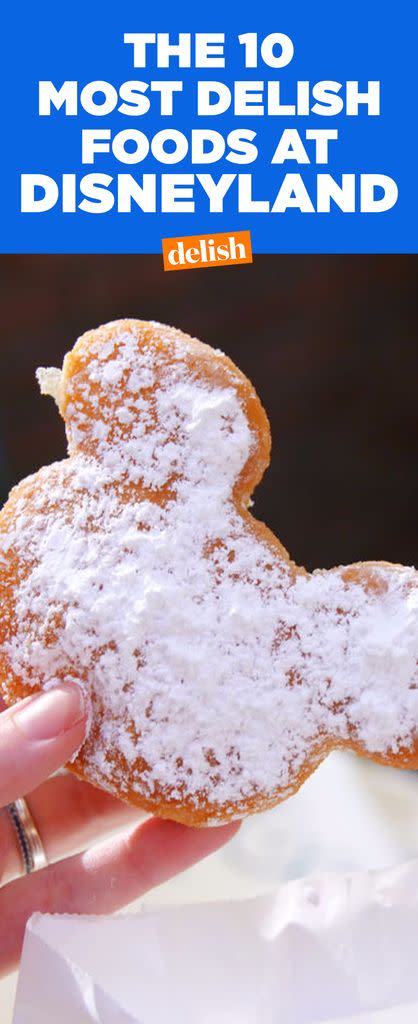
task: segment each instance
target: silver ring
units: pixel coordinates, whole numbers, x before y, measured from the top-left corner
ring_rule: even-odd
[[[42,869],[48,865],[48,861],[44,847],[38,830],[28,806],[27,801],[23,798],[19,798],[14,802],[5,806],[15,831],[22,856],[25,873],[29,874],[35,871]]]

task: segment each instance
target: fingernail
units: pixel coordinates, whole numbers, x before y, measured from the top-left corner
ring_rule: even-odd
[[[13,717],[16,724],[26,739],[34,741],[51,739],[71,729],[85,717],[86,711],[85,701],[81,688],[76,684],[62,684],[47,691],[36,695],[21,707],[16,708]]]

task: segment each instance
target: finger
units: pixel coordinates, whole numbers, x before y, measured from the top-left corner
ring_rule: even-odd
[[[193,829],[168,820],[151,819],[129,833],[114,837],[88,851],[0,889],[0,925],[2,932],[0,972],[5,973],[16,965],[21,949],[26,921],[31,914],[37,911],[48,913],[98,914],[111,913],[215,851],[234,835],[238,827],[238,823],[210,829]]]
[[[27,793],[41,783],[68,760],[83,742],[86,726],[86,712],[83,693],[77,684],[63,684],[25,699],[0,715],[0,807]]]
[[[28,804],[42,840],[48,860],[52,862],[86,847],[90,842],[97,841],[108,832],[145,817],[143,812],[70,775],[60,775],[46,782],[28,795]],[[4,809],[0,814],[0,877],[3,884],[22,875],[22,857],[15,830],[8,814]]]

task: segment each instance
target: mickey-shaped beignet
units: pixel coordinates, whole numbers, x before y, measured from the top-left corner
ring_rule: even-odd
[[[309,573],[293,564],[277,538],[248,512],[249,498],[269,461],[269,424],[252,386],[227,357],[176,330],[157,324],[125,319],[81,336],[60,371],[39,371],[42,389],[54,394],[66,423],[70,458],[41,470],[14,489],[0,516],[0,678],[8,702],[63,680],[81,684],[92,696],[92,722],[89,735],[70,768],[80,776],[152,812],[194,825],[218,822],[267,808],[294,792],[331,749],[345,747],[392,765],[418,768],[418,572],[380,562]]]

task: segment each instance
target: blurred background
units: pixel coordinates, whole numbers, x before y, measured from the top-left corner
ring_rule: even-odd
[[[418,436],[417,391],[418,369],[418,313],[417,258],[412,256],[324,255],[256,256],[253,265],[173,273],[165,273],[158,255],[27,255],[0,257],[0,300],[1,306],[0,371],[1,501],[5,499],[11,485],[40,466],[66,454],[63,426],[52,399],[40,398],[33,372],[38,365],[58,365],[79,334],[105,321],[126,316],[159,320],[176,326],[225,351],[253,381],[270,417],[273,439],[272,464],[256,493],[254,513],[276,531],[294,559],[310,568],[378,558],[410,564],[417,562]]]
[[[40,365],[58,365],[79,334],[105,321],[126,316],[154,319],[174,325],[225,351],[253,381],[270,417],[273,439],[272,463],[256,494],[254,513],[276,531],[294,559],[311,569],[370,558],[417,564],[418,449],[417,396],[418,366],[418,299],[416,258],[407,256],[256,256],[253,265],[174,274],[164,273],[160,256],[0,256],[0,296],[2,323],[0,344],[0,488],[3,502],[11,485],[41,465],[65,456],[64,428],[52,399],[40,397],[33,371]],[[267,813],[247,820],[230,846],[146,896],[145,904],[248,897],[309,873],[383,868],[418,856],[418,781],[416,775],[383,767],[336,752],[321,766],[295,797]],[[10,1022],[15,976],[0,984],[0,1020]]]

